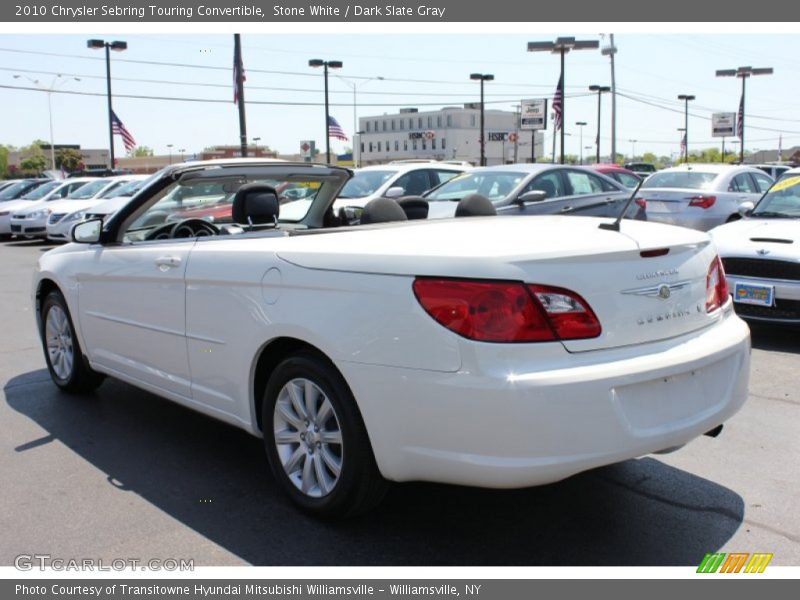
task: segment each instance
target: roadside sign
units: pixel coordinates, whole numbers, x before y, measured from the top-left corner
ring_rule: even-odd
[[[515,132],[509,132],[506,139],[510,142],[516,142],[518,139],[518,134]]]
[[[301,155],[302,158],[313,158],[313,153],[315,146],[315,141],[311,140],[304,140],[306,141],[301,141],[300,145]]]
[[[501,142],[506,141],[507,132],[488,132],[487,137],[488,141],[492,142],[496,142],[500,141]]]
[[[547,99],[530,99],[528,100],[521,100],[520,129],[525,130],[542,130],[547,128]]]
[[[712,137],[731,137],[735,136],[736,113],[732,112],[726,112],[722,113],[712,113]]]

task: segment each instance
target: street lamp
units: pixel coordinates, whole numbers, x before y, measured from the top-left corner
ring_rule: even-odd
[[[360,144],[360,137],[362,132],[359,129],[357,118],[357,90],[358,88],[367,84],[372,81],[385,79],[381,76],[372,77],[357,83],[336,74],[337,78],[350,86],[353,92],[353,130],[359,137],[358,141]],[[355,161],[356,152],[355,151],[356,140],[354,140],[353,147],[354,167],[358,167],[360,160],[360,152],[358,153],[359,161]]]
[[[527,50],[530,52],[545,51],[555,54],[560,54],[560,59],[561,73],[559,81],[559,91],[561,107],[561,137],[560,139],[561,147],[560,161],[563,165],[565,161],[564,140],[565,106],[565,54],[572,50],[591,49],[595,49],[599,48],[599,42],[594,40],[577,40],[573,37],[559,37],[553,42],[528,42]]]
[[[741,144],[740,149],[740,163],[744,164],[744,154],[745,146],[744,141],[745,101],[746,79],[755,75],[769,75],[773,74],[773,68],[755,68],[748,66],[743,66],[736,69],[716,70],[716,77],[739,77],[742,81],[742,91],[739,109],[737,127]]]
[[[114,148],[113,131],[111,79],[110,60],[110,49],[119,52],[127,50],[127,43],[123,41],[118,41],[108,42],[98,39],[91,39],[87,41],[87,47],[91,49],[105,49],[107,89],[108,118],[109,132],[110,156],[110,168],[113,169],[115,165]]]
[[[262,139],[259,137],[253,137],[252,139],[254,143],[254,155],[258,157],[258,142]]]
[[[632,147],[631,153],[631,157],[632,161],[635,161],[636,157],[635,152],[635,144],[639,140],[633,139],[632,139],[627,140],[631,143]]]
[[[488,74],[472,73],[469,78],[472,80],[480,81],[480,166],[486,166],[485,145],[485,126],[484,93],[484,82],[494,80],[494,74]]]
[[[678,95],[678,99],[684,101],[685,105],[684,144],[684,162],[688,164],[688,102],[695,100],[696,97],[693,95],[688,95],[682,94]]]
[[[171,166],[172,162],[172,149],[174,145],[175,144],[167,144],[167,146],[169,154],[169,163]]]
[[[50,86],[45,86],[37,79],[33,79],[26,76],[24,78],[47,93],[49,118],[50,149],[51,159],[51,169],[56,170],[53,127],[52,98],[52,93],[57,89],[68,83],[70,79],[80,82],[82,80],[78,77],[64,78],[61,74],[57,74],[53,79]],[[23,77],[21,75],[13,75],[14,80]]]
[[[583,165],[583,149],[584,149],[582,136],[583,128],[588,123],[584,121],[578,121],[574,124],[580,128],[580,164]]]
[[[185,162],[184,161],[185,148],[180,148],[178,151],[180,154],[181,159],[180,157],[181,162]]]
[[[596,162],[600,164],[600,142],[601,120],[601,98],[603,93],[611,92],[610,86],[590,85],[589,90],[593,92],[597,92],[598,103],[597,108],[597,125],[596,148]]]
[[[328,82],[328,69],[335,69],[342,68],[343,64],[341,61],[326,61],[319,59],[311,59],[308,63],[310,67],[316,68],[321,66],[324,67],[324,91],[325,113],[325,129],[326,151],[326,163],[330,164],[330,160],[329,111]]]

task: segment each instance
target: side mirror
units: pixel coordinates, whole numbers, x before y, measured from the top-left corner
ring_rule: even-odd
[[[401,197],[405,195],[405,191],[403,187],[395,186],[397,187],[392,187],[388,189],[384,195],[384,197],[389,198],[397,198]]]
[[[542,201],[546,199],[546,192],[538,190],[532,190],[521,195],[517,198],[516,203],[523,204],[531,202],[538,202]]]
[[[77,243],[90,244],[99,243],[102,230],[102,219],[92,219],[80,223],[74,226],[71,232],[72,240]]]
[[[754,203],[751,201],[746,201],[741,203],[738,207],[738,212],[742,217],[746,217],[750,215],[755,207]]]

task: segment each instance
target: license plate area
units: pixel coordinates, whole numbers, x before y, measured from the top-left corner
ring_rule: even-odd
[[[682,205],[680,202],[669,202],[646,199],[647,210],[656,213],[675,213],[681,211]]]
[[[756,305],[770,307],[774,305],[774,286],[768,285],[737,282],[734,287],[733,299],[735,303]]]

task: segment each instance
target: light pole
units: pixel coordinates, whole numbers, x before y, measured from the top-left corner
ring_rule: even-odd
[[[754,68],[750,66],[743,66],[736,69],[716,70],[716,77],[739,77],[742,81],[742,91],[737,121],[737,128],[741,144],[740,147],[740,163],[744,165],[744,152],[745,148],[744,139],[745,113],[745,101],[746,79],[755,75],[769,75],[773,74],[773,68]]]
[[[324,67],[324,91],[325,113],[325,130],[326,152],[326,163],[330,164],[330,137],[329,132],[330,128],[329,123],[329,107],[328,84],[328,68],[335,69],[342,68],[343,64],[341,61],[326,61],[319,59],[311,59],[308,63],[310,67],[316,68],[321,66]]]
[[[175,144],[167,144],[168,151],[169,155],[169,163],[171,166],[172,162],[172,149],[174,145]]]
[[[485,145],[485,120],[484,97],[484,82],[494,80],[494,74],[488,74],[472,73],[469,79],[480,81],[480,166],[486,166]]]
[[[688,164],[688,102],[695,100],[696,97],[693,95],[689,95],[682,94],[678,95],[678,100],[683,100],[685,104],[684,143],[684,162]]]
[[[258,156],[258,142],[262,139],[259,137],[253,137],[252,139],[254,143],[254,156]]]
[[[51,165],[52,170],[56,169],[54,142],[53,125],[52,98],[52,93],[57,89],[68,83],[70,79],[80,82],[82,80],[78,77],[64,78],[60,73],[53,78],[50,86],[44,86],[39,80],[24,76],[30,82],[47,93],[48,105]],[[14,80],[24,77],[20,75],[13,75]]]
[[[611,100],[612,104],[611,109],[611,149],[612,163],[616,163],[616,157],[617,153],[616,146],[616,92],[615,69],[615,54],[619,51],[614,44],[614,33],[609,34],[609,45],[605,47],[601,50],[601,54],[610,58],[611,74]]]
[[[185,148],[181,148],[177,151],[180,153],[180,158],[181,162],[185,162],[184,161]]]
[[[527,49],[530,52],[545,51],[555,54],[560,54],[560,59],[561,73],[559,81],[559,90],[561,109],[561,135],[560,140],[561,146],[560,159],[561,165],[565,162],[564,139],[565,107],[565,54],[572,50],[591,49],[595,49],[599,48],[599,42],[595,40],[577,40],[573,37],[559,37],[553,42],[528,42]]]
[[[582,134],[583,136],[583,127],[587,125],[587,122],[583,121],[578,121],[574,124],[579,127],[580,135],[580,164],[583,165],[583,148],[584,150]]]
[[[635,143],[639,140],[634,139],[630,139],[628,140],[631,144],[631,158],[632,162],[635,161],[636,157],[635,152]]]
[[[358,144],[360,141],[362,132],[359,129],[357,118],[357,89],[375,80],[384,80],[384,76],[378,76],[372,77],[357,83],[339,75],[336,75],[337,78],[350,86],[353,92],[353,130],[358,137]],[[356,153],[354,148],[357,142],[354,138],[353,143],[354,147],[353,151],[354,163],[354,167],[359,167],[360,157],[360,151],[359,154],[359,160],[357,163],[355,160]]]
[[[110,49],[119,52],[127,50],[127,42],[123,41],[118,41],[108,42],[98,39],[91,39],[87,41],[87,47],[91,49],[105,49],[107,90],[108,120],[109,131],[110,167],[112,170],[115,166],[113,131],[111,79],[110,60]]]
[[[598,103],[597,108],[597,125],[596,148],[596,162],[600,164],[600,143],[601,121],[601,98],[603,93],[610,92],[611,88],[608,86],[594,85],[590,85],[589,90],[593,92],[597,92]]]

